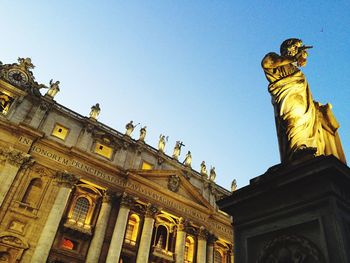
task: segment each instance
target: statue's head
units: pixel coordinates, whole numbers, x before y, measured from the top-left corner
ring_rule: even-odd
[[[298,48],[299,48],[303,45],[302,40],[294,38],[291,38],[286,40],[281,44],[280,49],[281,56],[288,57],[294,57],[298,52]]]

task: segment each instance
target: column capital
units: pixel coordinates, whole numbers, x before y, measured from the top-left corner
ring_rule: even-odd
[[[154,218],[157,213],[158,213],[159,209],[155,206],[150,203],[148,203],[145,210],[145,217],[152,218]]]
[[[132,196],[124,192],[121,196],[120,206],[124,206],[125,207],[130,208],[134,205],[135,201],[135,198]]]
[[[108,190],[104,191],[102,198],[102,202],[104,203],[108,203],[112,201],[114,194],[113,192],[107,189]]]
[[[80,179],[76,176],[67,172],[68,171],[57,171],[55,175],[54,174],[54,178],[59,185],[68,188],[72,188],[79,180]]]
[[[7,161],[12,165],[15,166],[20,167],[27,168],[33,164],[34,162],[32,159],[31,155],[28,154],[13,148],[14,147],[10,147],[7,149],[0,149],[0,159]]]
[[[178,231],[186,231],[186,227],[188,226],[188,220],[183,218],[184,217],[180,217],[179,220],[177,227]]]
[[[204,226],[201,226],[198,230],[198,239],[207,240],[208,238],[209,233]]]
[[[214,244],[217,239],[217,238],[214,234],[210,233],[208,233],[207,239],[208,245],[214,245]]]

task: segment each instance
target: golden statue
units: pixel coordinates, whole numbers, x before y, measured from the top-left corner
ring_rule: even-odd
[[[48,96],[53,99],[60,90],[59,87],[60,82],[59,81],[53,82],[53,79],[51,79],[50,82],[50,87],[46,94]]]
[[[288,162],[299,158],[306,155],[328,155],[332,154],[345,163],[345,158],[337,130],[339,126],[331,110],[331,104],[322,105],[318,102],[314,102],[305,76],[299,68],[306,65],[308,56],[307,49],[312,47],[303,45],[302,40],[293,38],[285,40],[281,45],[280,50],[280,55],[272,52],[267,54],[262,61],[262,67],[266,77],[269,82],[268,90],[271,95],[274,108],[281,159],[282,163]]]
[[[93,105],[91,108],[91,110],[89,115],[91,120],[97,120],[97,119],[99,115],[101,110],[99,104],[100,103],[96,103],[96,105]]]

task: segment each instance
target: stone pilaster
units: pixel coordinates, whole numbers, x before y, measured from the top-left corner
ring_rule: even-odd
[[[179,222],[177,229],[176,241],[175,250],[176,263],[183,263],[184,261],[185,243],[186,238],[185,225],[186,222],[185,221],[182,217],[181,219],[180,217]]]
[[[99,260],[100,255],[104,239],[110,213],[111,209],[111,198],[112,200],[110,193],[106,192],[103,197],[103,199],[99,215],[97,221],[94,233],[94,235],[91,242],[86,260],[87,263],[97,263]]]
[[[0,206],[1,206],[14,180],[18,172],[21,168],[25,169],[34,163],[30,155],[23,152],[10,147],[9,149],[0,149],[0,161],[6,162],[5,163],[4,167],[0,173]]]
[[[55,179],[59,186],[59,190],[53,205],[43,228],[30,263],[46,262],[58,228],[71,191],[73,187],[79,180],[73,175],[66,172],[57,172]]]
[[[150,261],[148,261],[151,243],[153,229],[155,220],[154,217],[157,214],[158,210],[154,205],[148,204],[146,210],[144,222],[142,232],[140,243],[138,251],[136,263],[147,263]]]
[[[207,239],[208,233],[206,229],[202,226],[201,226],[198,232],[198,239],[197,256],[197,262],[208,262],[206,261],[207,247]]]
[[[106,263],[114,263],[119,262],[120,255],[122,247],[124,241],[124,237],[128,219],[128,214],[129,216],[130,209],[134,203],[134,198],[125,193],[124,193],[121,198],[120,208],[114,229],[107,256]]]

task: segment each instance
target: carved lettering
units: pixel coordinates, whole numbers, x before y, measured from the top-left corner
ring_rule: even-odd
[[[18,140],[18,142],[24,145],[31,145],[33,141],[33,140],[30,139],[22,136],[20,136]]]

